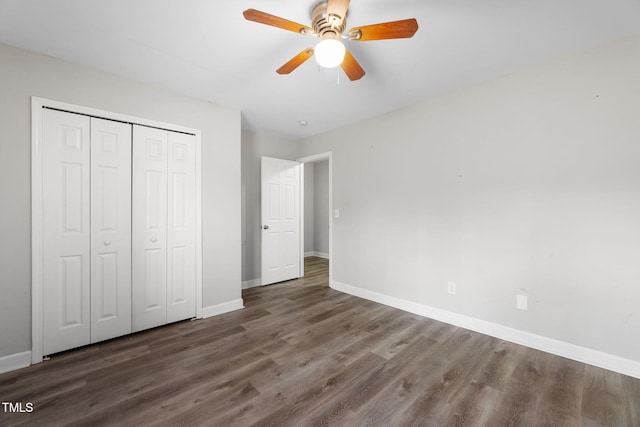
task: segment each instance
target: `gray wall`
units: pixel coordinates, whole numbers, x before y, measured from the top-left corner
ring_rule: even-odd
[[[304,164],[304,252],[309,253],[314,251],[314,222],[315,218],[314,203],[314,189],[315,185],[314,178],[314,163]]]
[[[292,160],[299,158],[297,153],[300,148],[298,142],[287,140],[264,134],[260,134],[247,131],[242,131],[242,235],[242,281],[249,281],[259,279],[261,275],[260,266],[261,242],[260,219],[260,183],[261,179],[260,170],[260,160],[262,156],[273,157]]]
[[[313,251],[322,254],[329,254],[329,161],[322,161],[314,164],[314,217],[313,232],[314,236],[313,247]]]
[[[333,151],[333,206],[342,213],[334,222],[332,265],[334,281],[368,290],[640,361],[640,241],[640,33],[635,35],[523,69],[506,76],[430,99],[417,105],[306,140],[302,156]],[[529,311],[515,310],[515,294],[522,288],[529,292]],[[457,281],[457,295],[447,294],[447,281]]]
[[[0,199],[2,203],[0,218],[0,234],[2,238],[0,249],[0,357],[31,350],[31,223],[30,161],[31,157],[31,122],[30,97],[35,96],[201,129],[202,133],[203,271],[203,305],[210,306],[235,300],[241,298],[240,277],[241,266],[240,247],[240,111],[218,107],[207,102],[175,94],[155,87],[76,65],[24,50],[0,44]]]

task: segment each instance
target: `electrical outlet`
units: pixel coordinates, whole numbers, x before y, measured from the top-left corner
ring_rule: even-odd
[[[448,293],[451,294],[455,294],[456,292],[456,283],[454,282],[448,282]]]

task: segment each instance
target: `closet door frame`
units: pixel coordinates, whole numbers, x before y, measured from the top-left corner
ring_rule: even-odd
[[[194,135],[196,148],[196,182],[195,186],[196,240],[196,318],[203,318],[202,295],[202,231],[201,166],[201,131],[196,129],[83,106],[42,98],[33,96],[31,100],[31,120],[32,124],[31,145],[31,164],[32,244],[32,285],[31,289],[32,309],[32,343],[31,358],[33,364],[42,362],[44,357],[43,350],[43,225],[43,155],[42,151],[43,123],[43,108],[49,108],[94,117],[157,128]]]

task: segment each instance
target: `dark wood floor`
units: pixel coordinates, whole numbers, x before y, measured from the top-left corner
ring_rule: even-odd
[[[333,424],[339,426],[379,425],[384,426],[640,426],[640,380],[617,374],[414,315],[334,291],[327,286],[327,261],[317,258],[307,258],[306,278],[243,292],[246,309],[207,319],[180,323],[60,354],[41,364],[0,376],[0,401],[33,403],[33,413],[11,414],[0,412],[0,425],[119,425],[297,426]]]

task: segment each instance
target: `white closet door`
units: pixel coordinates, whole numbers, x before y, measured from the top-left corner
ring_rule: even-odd
[[[138,331],[165,324],[167,317],[167,168],[168,163],[167,150],[167,132],[157,129],[134,125],[133,132],[132,239],[132,331]]]
[[[196,290],[195,209],[195,136],[172,132],[168,132],[168,152],[169,156],[168,169],[168,222],[167,297],[167,323],[189,318],[196,317]]]
[[[46,109],[43,112],[42,146],[43,166],[43,313],[43,351],[45,355],[88,344],[90,340],[90,130],[90,118],[85,116]]]
[[[91,320],[91,343],[96,342],[131,333],[131,124],[92,118],[91,123]]]

